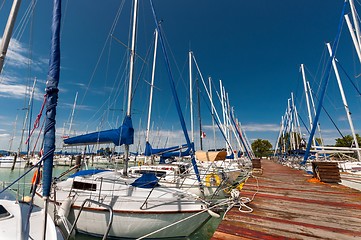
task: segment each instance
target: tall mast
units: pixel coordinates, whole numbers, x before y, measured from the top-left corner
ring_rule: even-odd
[[[316,110],[313,96],[309,81],[307,81],[307,85],[308,89],[311,102],[313,110],[314,110],[314,114],[316,114]],[[321,140],[321,146],[323,146],[323,140],[321,132],[320,123],[317,123],[317,127],[319,134],[319,136]]]
[[[12,149],[12,145],[15,137],[16,132],[16,128],[18,116],[17,114],[16,117],[14,124],[13,135],[9,142],[9,151],[10,153]]]
[[[72,112],[70,120],[69,128],[68,133],[69,138],[71,133],[72,127],[72,126],[74,115],[75,110],[76,106],[77,99],[78,95],[78,92],[76,92],[76,94],[72,110]]]
[[[216,136],[214,120],[214,111],[213,107],[211,108],[212,122],[213,135],[214,145],[214,150],[216,150]],[[211,81],[211,77],[208,78],[209,86],[209,96],[212,107],[213,105],[212,92]]]
[[[158,37],[158,32],[156,28],[155,32],[155,36],[154,51],[153,58],[152,73],[151,84],[150,93],[149,106],[148,113],[148,117],[146,133],[146,142],[150,142],[149,141],[150,123],[152,107],[153,92],[154,86],[154,78],[155,74],[156,58],[157,53]]]
[[[0,72],[1,74],[4,63],[7,51],[12,34],[13,29],[16,19],[21,2],[21,0],[14,0],[13,3],[9,16],[4,32],[4,33],[0,47]]]
[[[359,162],[361,159],[361,155],[359,150],[359,146],[355,132],[351,116],[346,98],[344,92],[342,84],[338,71],[336,64],[335,58],[333,57],[332,62],[332,64],[335,74],[338,84],[340,92],[345,110],[350,127],[355,144],[357,154]],[[330,56],[333,56],[331,46],[330,45],[329,43],[326,43]]]
[[[283,130],[283,116],[281,116],[280,130],[279,133],[276,144],[275,143],[274,156],[276,156],[278,149],[282,134]]]
[[[360,40],[360,35],[361,35],[358,21],[358,17],[357,15],[356,8],[355,8],[353,0],[349,0],[351,11],[352,16],[354,24],[356,34],[357,38],[358,47],[360,50],[361,46],[360,42],[361,38]]]
[[[360,62],[361,64],[361,48],[360,50],[359,44],[357,40],[354,32],[353,27],[349,18],[348,14],[344,15],[346,21],[351,37],[352,38],[355,49]]]
[[[299,145],[298,139],[295,129],[297,129],[297,121],[295,117],[295,110],[294,97],[293,92],[291,92],[291,96],[292,112],[292,128],[294,143],[294,150],[296,150],[296,149]]]
[[[190,112],[191,130],[191,142],[194,142],[194,127],[193,110],[193,88],[192,71],[192,51],[189,51],[189,85],[190,103]]]
[[[301,64],[301,68],[303,80],[305,95],[307,107],[308,113],[308,115],[310,127],[311,130],[313,128],[313,124],[312,119],[310,105],[309,101],[308,90],[306,80],[304,68],[304,64]],[[316,145],[315,140],[313,137],[312,139],[314,147]]]
[[[198,116],[199,130],[200,146],[200,150],[203,150],[203,137],[202,124],[201,119],[200,102],[200,95],[199,82],[197,78],[196,81],[197,97],[197,106]]]
[[[130,57],[130,66],[129,77],[128,96],[127,113],[127,117],[131,117],[131,112],[132,92],[132,84],[134,72],[135,51],[136,37],[137,14],[138,2],[138,0],[134,0],[133,13],[133,22],[132,35],[132,39]],[[125,144],[125,150],[124,155],[125,161],[123,174],[126,176],[127,175],[129,152],[129,144]]]
[[[26,113],[25,118],[23,124],[22,133],[19,146],[18,148],[17,155],[19,156],[20,154],[23,142],[24,134],[28,118],[31,105],[34,92],[37,79],[35,77],[33,84],[29,99],[28,105],[26,109],[27,110]]]

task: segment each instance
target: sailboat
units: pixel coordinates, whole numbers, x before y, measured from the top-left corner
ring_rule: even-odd
[[[43,182],[45,202],[44,203],[45,208],[43,209],[33,204],[33,198],[30,198],[29,201],[18,201],[10,197],[5,191],[17,182],[16,181],[0,191],[0,239],[8,240],[41,239],[49,239],[60,240],[64,239],[62,235],[51,218],[47,211],[47,197],[50,187],[52,179],[52,163],[54,150],[55,124],[55,111],[57,99],[57,88],[59,80],[60,60],[60,27],[61,5],[61,0],[54,0],[53,13],[51,57],[49,61],[49,69],[46,89],[47,91],[47,105],[48,109],[47,113],[46,130],[44,134],[44,143],[45,154],[43,158],[44,165]],[[17,179],[17,181],[31,171],[31,168],[27,172]],[[38,183],[40,174],[35,178]],[[36,193],[34,189],[33,196]],[[42,162],[40,160],[38,164]]]
[[[139,179],[127,176],[129,145],[133,143],[134,130],[132,126],[131,110],[132,84],[134,69],[136,23],[137,19],[138,0],[134,0],[133,7],[133,22],[130,61],[129,81],[127,114],[120,128],[93,133],[71,138],[64,140],[65,144],[83,144],[111,142],[118,146],[125,144],[125,169],[123,173],[117,171],[99,170],[86,170],[80,171],[66,179],[53,183],[54,191],[50,194],[49,188],[46,192],[39,187],[37,191],[37,202],[45,193],[49,198],[49,210],[56,213],[54,219],[65,219],[72,224],[71,232],[75,229],[80,232],[91,235],[108,237],[133,238],[151,238],[155,239],[164,238],[188,237],[207,222],[212,216],[219,217],[213,210],[217,209],[220,205],[212,205],[196,196],[181,190],[162,186],[154,174],[143,174]]]

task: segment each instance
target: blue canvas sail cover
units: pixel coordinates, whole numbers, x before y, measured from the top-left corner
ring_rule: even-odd
[[[48,75],[47,77],[46,86],[47,99],[46,100],[46,115],[44,131],[44,148],[43,163],[43,197],[49,198],[52,179],[53,162],[53,158],[55,149],[55,129],[56,109],[58,97],[58,88],[60,73],[60,33],[61,11],[61,0],[54,0],[53,3],[52,30],[51,40],[51,44]]]
[[[154,173],[145,173],[140,177],[135,180],[131,185],[135,187],[146,188],[153,188],[161,185],[158,184],[158,179],[155,175]]]
[[[96,144],[109,143],[113,143],[117,146],[124,144],[128,145],[133,144],[134,140],[134,130],[132,124],[132,120],[130,116],[126,116],[122,124],[119,128],[102,131],[95,132],[74,137],[66,139],[64,139],[64,144],[69,145],[83,145]]]
[[[144,155],[147,156],[155,155],[159,154],[158,155],[167,153],[172,152],[179,150],[188,146],[187,144],[180,146],[175,146],[167,148],[162,148],[156,149],[152,148],[151,144],[148,142],[146,142],[146,146]]]

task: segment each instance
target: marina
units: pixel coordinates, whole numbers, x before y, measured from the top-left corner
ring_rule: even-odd
[[[4,31],[0,43],[0,109],[4,109],[0,115],[0,240],[39,240],[172,239],[176,240],[291,239],[361,239],[361,138],[359,134],[361,114],[361,93],[358,82],[361,75],[361,23],[357,13],[361,3],[353,0],[339,0],[325,4],[321,1],[284,2],[280,0],[269,2],[262,0],[248,2],[190,1],[137,0],[77,1],[54,0],[50,2],[13,0],[1,4],[0,26],[4,22]],[[313,8],[322,14],[313,14]],[[283,104],[287,108],[280,114]],[[18,128],[18,118],[23,124]]]

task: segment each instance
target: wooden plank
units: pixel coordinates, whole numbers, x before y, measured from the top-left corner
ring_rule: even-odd
[[[246,183],[240,195],[251,198],[256,194],[254,200],[247,205],[255,210],[251,213],[239,212],[237,208],[232,209],[228,214],[215,233],[214,239],[330,239],[361,239],[361,192],[338,184],[332,184],[307,181],[313,176],[306,174],[302,171],[289,168],[268,160],[262,160],[263,174],[256,179],[251,177]],[[328,176],[335,180],[334,174],[337,172],[333,170]],[[328,163],[323,164],[328,166]]]

